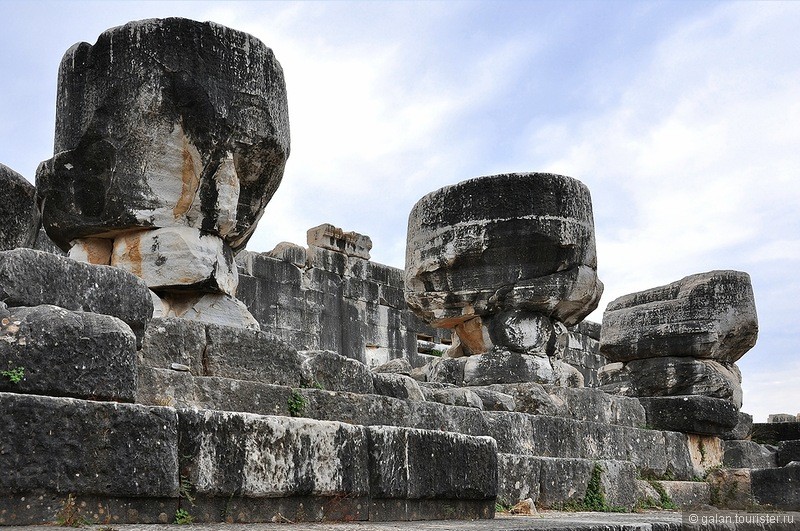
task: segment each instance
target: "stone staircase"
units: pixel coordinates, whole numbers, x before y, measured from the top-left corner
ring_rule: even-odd
[[[497,444],[498,502],[506,506],[530,497],[541,507],[577,506],[585,496],[596,467],[600,467],[600,480],[608,505],[632,509],[650,494],[647,482],[638,478],[656,478],[669,489],[673,482],[683,484],[681,492],[691,491],[685,506],[709,502],[708,484],[693,481],[712,465],[691,457],[692,438],[680,433],[646,429],[644,411],[636,399],[612,396],[595,389],[545,386],[529,382],[464,388],[418,382],[404,375],[370,372],[363,363],[325,351],[296,352],[262,333],[188,322],[178,319],[157,319],[150,325],[140,356],[137,403],[244,412],[261,415],[295,416],[367,427],[388,426],[456,433],[474,437],[491,437]],[[482,394],[472,408],[433,401],[447,397],[430,393],[435,390]],[[508,400],[491,400],[500,396],[509,398],[514,411],[494,411],[489,408],[508,409]],[[224,355],[235,349],[238,353],[253,353],[232,358]],[[393,379],[398,385],[386,387],[385,379]],[[263,359],[263,364],[247,361]]]

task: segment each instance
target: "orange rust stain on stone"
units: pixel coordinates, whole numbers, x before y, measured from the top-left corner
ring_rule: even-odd
[[[181,170],[182,188],[181,195],[173,209],[173,214],[176,219],[185,214],[190,209],[195,197],[199,184],[199,177],[195,170],[195,161],[190,148],[191,147],[185,135],[181,135],[183,140],[182,153],[182,166]]]
[[[125,243],[127,247],[127,253],[130,265],[130,272],[134,275],[140,278],[142,277],[142,259],[140,246],[141,244],[141,233],[133,234],[125,238]]]

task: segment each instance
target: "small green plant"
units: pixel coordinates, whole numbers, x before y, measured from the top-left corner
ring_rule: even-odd
[[[602,486],[602,473],[605,471],[599,463],[595,463],[587,487],[586,492],[583,498],[579,500],[573,500],[560,504],[559,510],[578,512],[588,511],[599,512],[629,512],[628,508],[617,506],[611,506],[607,503]]]
[[[669,495],[666,491],[664,487],[659,481],[653,480],[649,480],[650,484],[658,494],[659,498],[658,503],[660,508],[667,510],[673,510],[678,509],[677,505],[673,501]]]
[[[62,508],[56,513],[56,523],[60,526],[77,528],[85,526],[92,523],[81,514],[75,497],[71,494],[69,494],[62,504]]]
[[[505,504],[500,502],[496,502],[495,507],[495,511],[498,513],[506,513],[510,511],[512,507],[510,504]]]
[[[430,355],[440,357],[442,356],[444,352],[441,350],[437,349],[433,349],[432,351],[431,349]]]
[[[25,373],[24,367],[15,367],[17,368],[6,370],[0,371],[0,375],[6,378],[12,383],[17,384],[23,380]]]
[[[292,417],[302,417],[304,414],[307,406],[307,402],[304,396],[300,392],[293,390],[290,396],[287,401],[289,412]]]
[[[194,487],[189,478],[181,474],[180,478],[179,489],[179,496],[182,498],[187,500],[191,506],[195,506]]]
[[[702,439],[701,438],[698,442],[698,448],[700,455],[701,459],[701,463],[705,461],[706,459],[706,451],[704,443]]]
[[[174,523],[179,525],[188,524],[192,524],[194,520],[193,516],[185,509],[181,508],[176,510]]]

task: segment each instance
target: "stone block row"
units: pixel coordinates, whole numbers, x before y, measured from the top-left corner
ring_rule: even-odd
[[[0,478],[0,524],[30,524],[55,520],[54,499],[66,504],[72,495],[79,511],[92,517],[96,500],[117,512],[107,514],[109,523],[169,523],[179,507],[201,520],[265,521],[288,514],[297,517],[307,501],[306,521],[339,515],[339,519],[409,519],[423,514],[444,518],[446,514],[433,512],[433,500],[456,501],[466,512],[448,517],[492,517],[497,485],[497,445],[491,438],[396,427],[364,427],[344,423],[220,411],[103,403],[71,399],[0,393],[0,467],[6,471]]]
[[[501,452],[537,456],[631,461],[639,470],[658,476],[668,473],[678,479],[689,479],[701,472],[690,454],[688,437],[680,433],[552,416],[510,412],[490,411],[426,401],[403,400],[379,395],[365,395],[308,388],[291,390],[285,387],[232,380],[224,378],[193,378],[186,373],[160,369],[143,369],[138,401],[149,403],[166,403],[184,407],[227,408],[265,414],[298,415],[321,420],[339,421],[363,426],[388,425],[445,431],[495,438]],[[293,393],[300,396],[294,411],[290,411],[287,404]]]
[[[140,343],[153,313],[153,305],[150,292],[142,280],[122,270],[106,266],[90,265],[42,251],[27,249],[17,249],[0,252],[0,300],[10,307],[50,305],[74,311],[88,312],[116,317],[128,325],[137,338]]]

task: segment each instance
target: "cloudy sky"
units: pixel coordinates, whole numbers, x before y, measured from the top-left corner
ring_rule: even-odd
[[[253,34],[273,48],[286,73],[293,149],[283,181],[248,248],[265,252],[282,240],[305,244],[305,230],[324,222],[371,236],[375,261],[403,268],[407,216],[413,204],[428,191],[472,177],[514,171],[548,171],[574,176],[589,186],[593,196],[600,274],[607,291],[592,319],[600,322],[605,304],[620,295],[671,282],[689,274],[716,269],[742,269],[752,276],[760,322],[759,344],[739,362],[744,375],[745,409],[763,422],[769,412],[800,412],[800,334],[796,307],[800,302],[800,105],[800,3],[739,2],[363,2],[287,3],[273,2],[52,2],[0,0],[0,73],[0,161],[32,180],[38,163],[52,155],[57,67],[63,52],[77,41],[93,42],[103,30],[135,19],[174,16],[216,21]]]

